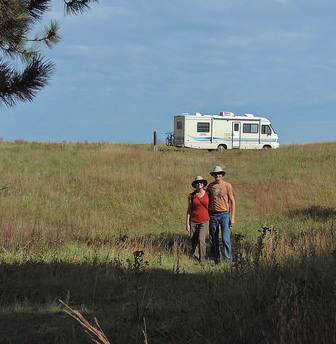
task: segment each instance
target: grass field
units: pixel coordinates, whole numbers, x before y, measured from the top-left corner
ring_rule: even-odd
[[[60,299],[79,312],[93,325],[95,316],[110,343],[336,343],[336,235],[334,230],[336,215],[336,143],[284,146],[277,150],[211,152],[160,146],[156,153],[150,145],[67,143],[35,143],[19,142],[0,142],[0,326],[0,343],[91,343],[92,339],[80,324],[64,312]],[[210,261],[203,269],[189,257],[189,238],[185,229],[185,218],[188,193],[192,191],[191,182],[197,174],[211,180],[210,172],[214,165],[226,166],[226,178],[235,188],[237,214],[232,233],[234,264],[224,263],[213,268]]]

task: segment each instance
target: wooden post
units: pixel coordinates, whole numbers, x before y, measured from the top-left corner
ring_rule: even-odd
[[[157,151],[157,131],[154,131],[154,151]]]

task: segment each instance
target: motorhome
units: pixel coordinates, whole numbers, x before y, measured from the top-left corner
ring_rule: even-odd
[[[242,116],[236,116],[231,112],[222,112],[218,115],[202,115],[199,113],[193,114],[185,113],[174,116],[174,146],[213,150],[238,149],[275,149],[279,147],[279,139],[270,122],[267,118],[255,116],[251,114],[246,114]]]

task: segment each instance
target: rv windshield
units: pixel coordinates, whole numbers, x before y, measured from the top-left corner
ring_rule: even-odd
[[[271,135],[272,131],[271,127],[269,126],[271,125],[264,125],[263,123],[262,128],[262,134]]]

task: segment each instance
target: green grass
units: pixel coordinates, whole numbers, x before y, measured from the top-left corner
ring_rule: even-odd
[[[59,300],[65,301],[91,321],[96,317],[111,343],[144,343],[144,318],[149,343],[223,343],[224,338],[229,343],[295,343],[336,342],[335,273],[336,163],[336,143],[284,146],[277,150],[211,152],[160,146],[156,153],[150,145],[67,143],[34,143],[21,142],[0,142],[0,275],[0,343],[87,343],[92,342],[80,325],[62,311]],[[236,224],[231,231],[235,263],[212,267],[210,261],[203,270],[189,258],[189,240],[185,227],[187,196],[191,189],[191,182],[197,174],[211,180],[210,172],[214,165],[226,166],[226,178],[235,189],[237,207]],[[144,252],[143,257],[133,256],[136,251]]]

